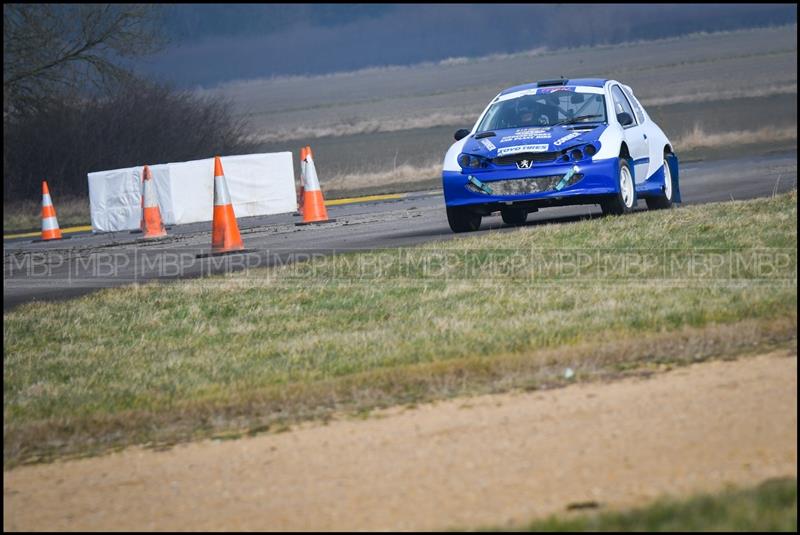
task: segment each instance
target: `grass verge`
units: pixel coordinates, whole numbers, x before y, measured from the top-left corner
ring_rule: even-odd
[[[797,478],[769,479],[756,487],[744,489],[732,489],[716,494],[704,494],[685,499],[662,499],[650,505],[626,511],[579,515],[573,518],[554,516],[532,522],[526,526],[516,529],[502,528],[502,531],[564,532],[622,531],[626,532],[743,531],[764,531],[797,532]]]
[[[70,302],[30,303],[4,315],[4,466],[98,452],[135,443],[161,445],[208,436],[232,436],[284,428],[288,422],[327,418],[338,411],[357,411],[461,395],[565,385],[564,368],[571,367],[577,380],[611,378],[621,374],[649,372],[673,365],[782,347],[796,351],[796,278],[797,198],[794,192],[769,199],[712,204],[583,221],[572,224],[539,226],[404,249],[335,255],[310,262],[205,279],[104,290]]]
[[[681,136],[673,143],[679,154],[689,153],[700,149],[715,148],[729,146],[740,148],[749,144],[756,144],[778,146],[792,142],[796,147],[797,137],[797,126],[780,128],[772,127],[766,127],[756,130],[745,131],[741,130],[716,133],[707,133],[697,122],[692,129]]]

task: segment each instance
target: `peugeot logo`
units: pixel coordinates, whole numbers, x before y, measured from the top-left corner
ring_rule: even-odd
[[[518,169],[530,169],[532,165],[532,163],[530,160],[524,159],[525,160],[521,160],[517,161],[517,165]]]

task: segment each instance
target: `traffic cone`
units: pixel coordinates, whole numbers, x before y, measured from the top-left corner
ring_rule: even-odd
[[[161,217],[156,190],[149,167],[145,165],[143,171],[143,191],[142,200],[143,212],[141,224],[141,229],[144,238],[156,238],[166,236],[166,231]]]
[[[304,185],[303,198],[303,222],[295,224],[302,225],[313,223],[323,223],[336,221],[333,219],[329,219],[323,196],[320,187],[313,159],[313,155],[310,146],[307,146],[304,159],[305,165],[305,172],[303,178]]]
[[[42,182],[42,224],[41,241],[45,241],[58,239],[62,239],[62,234],[60,230],[55,211],[49,192],[49,189],[46,181]]]
[[[237,251],[244,249],[243,242],[238,227],[222,167],[220,157],[216,155],[214,165],[214,205],[212,229],[212,254],[220,254]]]

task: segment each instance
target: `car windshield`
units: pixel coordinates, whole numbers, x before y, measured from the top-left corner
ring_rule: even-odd
[[[498,102],[492,105],[481,122],[477,132],[509,128],[538,127],[546,127],[558,124],[607,122],[603,94],[577,92],[574,88],[549,89],[545,91],[538,89],[536,94],[524,94],[518,97]]]

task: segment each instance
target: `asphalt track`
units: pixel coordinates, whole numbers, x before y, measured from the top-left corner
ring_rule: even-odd
[[[171,227],[167,239],[144,242],[139,235],[126,232],[98,234],[74,233],[70,239],[53,242],[35,242],[28,238],[4,240],[4,312],[24,302],[72,298],[102,288],[147,281],[187,278],[306,260],[335,253],[409,246],[430,241],[456,239],[477,234],[508,231],[517,228],[505,225],[499,215],[484,218],[480,232],[454,235],[447,224],[441,191],[410,193],[399,199],[382,200],[329,206],[329,215],[335,222],[319,225],[295,226],[300,218],[291,214],[243,218],[238,221],[247,252],[199,260],[196,255],[210,252],[210,222]],[[795,152],[768,156],[687,163],[681,164],[681,189],[684,205],[770,196],[797,187],[797,156]],[[526,226],[533,227],[543,224],[561,224],[602,215],[598,205],[544,209],[529,216]],[[638,209],[647,209],[641,200]]]

